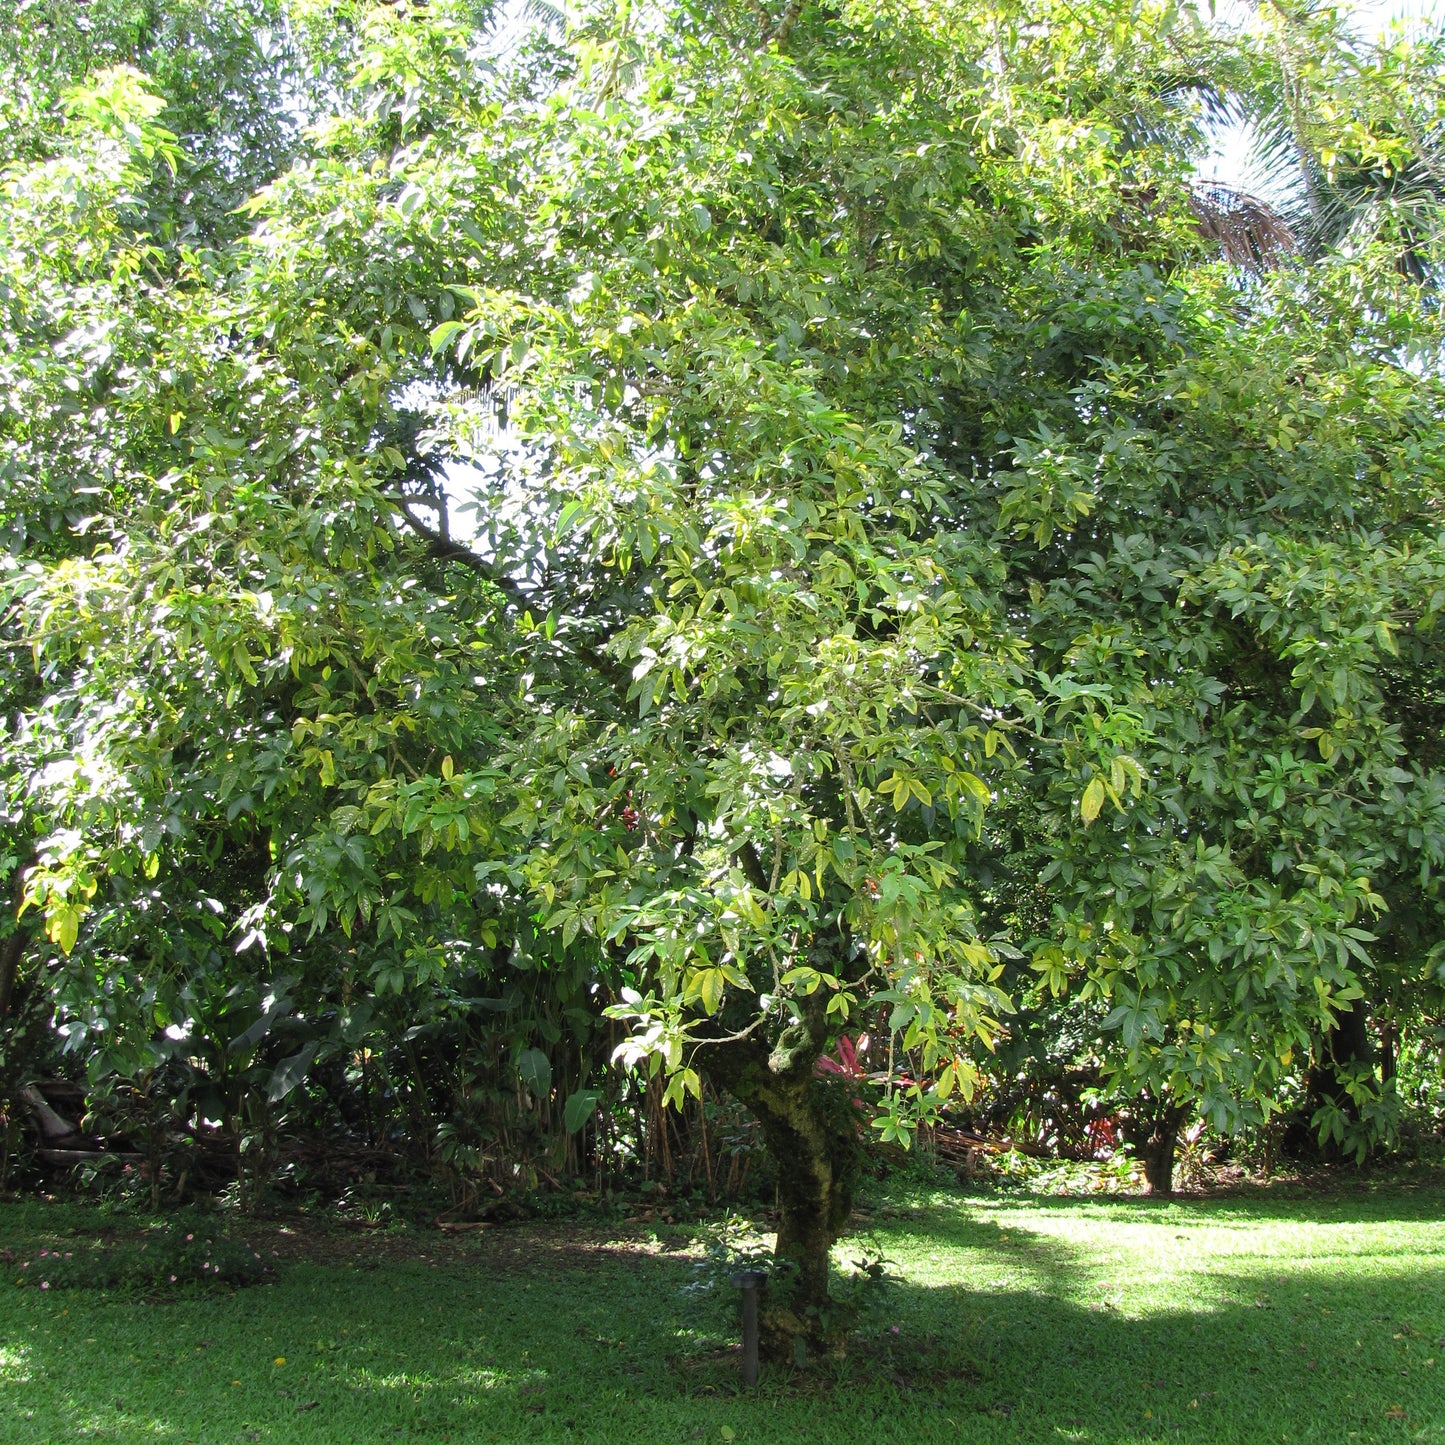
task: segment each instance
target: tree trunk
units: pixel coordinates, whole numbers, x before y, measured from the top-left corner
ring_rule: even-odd
[[[17,925],[16,931],[0,942],[0,1022],[9,1014],[20,963],[27,941],[27,934]]]
[[[1125,1133],[1144,1169],[1146,1195],[1164,1197],[1172,1196],[1174,1164],[1179,1132],[1188,1112],[1181,1106],[1164,1103],[1142,1104],[1138,1112],[1125,1118]]]
[[[14,931],[0,941],[0,1023],[10,1014],[21,961],[30,938],[29,929],[17,918],[23,899],[25,877],[35,860],[32,853],[17,862],[11,880],[11,921]]]
[[[1374,1064],[1375,1056],[1368,1030],[1368,1018],[1365,1000],[1356,1000],[1351,1008],[1338,1014],[1334,1028],[1324,1035],[1321,1061],[1311,1073],[1311,1083],[1317,1096],[1331,1098],[1352,1115],[1356,1112],[1342,1081],[1341,1074],[1363,1064]]]
[[[780,1219],[775,1251],[776,1271],[762,1302],[761,1339],[765,1358],[804,1364],[808,1350],[836,1351],[853,1321],[829,1295],[830,1248],[848,1226],[859,1155],[850,1101],[838,1098],[838,1085],[810,1076],[780,1083],[773,1078],[742,1080],[736,1094],[757,1117],[777,1172]]]
[[[1145,1193],[1152,1195],[1167,1196],[1173,1194],[1173,1178],[1174,1160],[1177,1144],[1177,1129],[1162,1127],[1153,1133],[1139,1148],[1139,1154],[1144,1170],[1146,1184]]]
[[[80,1133],[79,1127],[63,1117],[50,1105],[39,1088],[32,1085],[19,1090],[18,1098],[29,1110],[45,1142],[52,1146],[60,1141],[77,1138]]]
[[[1377,1059],[1369,1036],[1366,1000],[1356,1000],[1351,1008],[1337,1014],[1335,1026],[1323,1036],[1320,1060],[1309,1071],[1308,1082],[1312,1101],[1311,1113],[1324,1103],[1332,1103],[1352,1121],[1358,1120],[1360,1112],[1346,1085],[1346,1079],[1363,1065],[1373,1067]],[[1338,1145],[1331,1141],[1321,1144],[1326,1155],[1338,1154]]]
[[[711,1083],[727,1089],[755,1115],[777,1172],[780,1219],[774,1258],[777,1266],[761,1300],[760,1325],[763,1358],[786,1363],[805,1363],[810,1352],[836,1352],[853,1322],[847,1310],[832,1299],[829,1290],[830,1250],[849,1222],[859,1160],[858,1119],[845,1082],[815,1075],[814,1066],[828,1039],[823,992],[798,1002],[804,1013],[771,1047],[755,1035],[723,1041],[699,1052],[699,1062]],[[836,959],[819,961],[818,967],[840,973]]]

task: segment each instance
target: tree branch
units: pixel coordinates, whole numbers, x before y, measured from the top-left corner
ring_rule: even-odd
[[[438,561],[458,563],[494,585],[515,605],[535,602],[533,596],[516,580],[466,546],[434,529],[418,518],[403,500],[397,499],[398,512],[419,538],[426,543],[430,555]],[[574,654],[596,672],[625,698],[632,681],[630,672],[596,647],[579,642]]]
[[[765,46],[774,42],[781,48],[799,19],[803,5],[803,0],[790,0],[775,32],[769,15],[760,0],[750,0],[750,7],[758,20],[762,42]]]
[[[458,563],[494,585],[514,602],[526,602],[527,594],[521,584],[467,547],[423,522],[403,500],[397,499],[398,511],[418,537],[426,542],[429,553],[438,561]]]
[[[768,879],[756,849],[750,841],[744,841],[737,850],[735,856],[745,876],[753,887],[765,894],[771,893]]]
[[[36,860],[33,851],[17,862],[12,878],[11,895],[11,913],[15,931],[0,943],[0,1022],[9,1014],[21,961],[30,939],[30,930],[20,922],[17,916],[24,897],[25,876]]]
[[[775,36],[776,44],[781,48],[785,43],[791,31],[797,23],[801,13],[803,0],[790,0]]]

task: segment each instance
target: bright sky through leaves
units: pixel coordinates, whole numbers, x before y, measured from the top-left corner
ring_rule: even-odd
[[[1273,200],[1279,188],[1279,177],[1270,175],[1257,159],[1251,127],[1243,122],[1219,129],[1210,153],[1200,165],[1201,176]],[[1416,29],[1439,24],[1445,9],[1440,0],[1347,0],[1339,8],[1349,16],[1358,34],[1371,38],[1384,37],[1394,26]],[[1248,24],[1254,8],[1240,0],[1221,0],[1213,8],[1217,21],[1233,29]]]

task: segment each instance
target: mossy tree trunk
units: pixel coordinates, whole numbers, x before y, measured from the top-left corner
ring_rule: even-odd
[[[851,1214],[858,1153],[854,1122],[839,1107],[837,1085],[816,1077],[781,1082],[772,1077],[753,1077],[745,1081],[737,1094],[758,1119],[777,1172],[779,1209],[775,1281],[764,1297],[761,1318],[764,1357],[799,1362],[807,1350],[836,1351],[853,1322],[846,1310],[831,1298],[829,1287],[831,1247],[846,1229]]]
[[[818,1075],[813,1067],[829,1041],[822,991],[801,1003],[800,1017],[771,1044],[753,1035],[704,1048],[698,1060],[712,1083],[728,1090],[754,1114],[776,1169],[780,1215],[775,1254],[777,1267],[762,1300],[760,1327],[763,1358],[802,1363],[810,1352],[839,1350],[853,1321],[847,1310],[830,1297],[830,1248],[847,1228],[859,1162],[858,1119],[849,1088],[841,1081]]]

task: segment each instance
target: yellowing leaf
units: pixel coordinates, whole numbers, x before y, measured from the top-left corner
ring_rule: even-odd
[[[766,927],[767,919],[761,908],[749,890],[745,890],[738,895],[735,906],[739,914],[754,927],[761,929]]]
[[[716,1013],[722,999],[724,980],[721,969],[711,968],[699,971],[699,982],[700,994],[705,1011],[710,1015]]]
[[[56,943],[66,955],[70,954],[77,942],[80,910],[75,904],[61,904],[50,911],[47,921],[47,933],[52,942]]]
[[[1096,775],[1086,787],[1080,800],[1080,813],[1085,826],[1091,825],[1101,811],[1106,795],[1105,785],[1102,778]]]
[[[964,772],[959,774],[962,784],[981,806],[986,807],[991,801],[991,794],[986,784],[978,776],[971,772]]]

